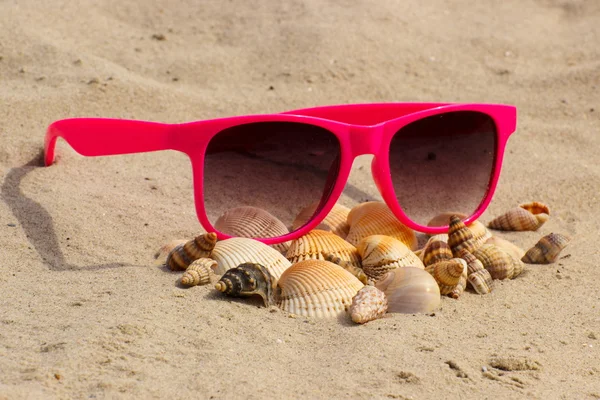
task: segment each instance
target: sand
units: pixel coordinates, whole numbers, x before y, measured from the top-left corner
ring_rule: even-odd
[[[0,399],[134,398],[383,398],[414,399],[437,398],[600,398],[600,274],[598,250],[600,171],[597,154],[600,148],[600,3],[593,1],[515,0],[496,2],[434,0],[429,2],[309,1],[178,1],[52,1],[0,1],[0,358]],[[57,164],[44,169],[41,154],[46,125],[59,118],[93,116],[179,122],[242,114],[275,112],[326,104],[384,101],[440,101],[506,103],[519,107],[518,129],[508,143],[502,175],[494,200],[481,219],[484,223],[521,202],[535,200],[549,204],[552,218],[537,232],[495,233],[526,249],[550,231],[572,235],[573,241],[554,265],[529,266],[521,278],[499,283],[490,295],[465,294],[458,300],[445,298],[435,315],[397,315],[357,327],[347,320],[293,318],[276,308],[266,309],[252,302],[224,299],[208,287],[180,289],[176,275],[153,265],[152,254],[164,242],[201,233],[193,208],[190,163],[180,153],[166,152],[114,157],[84,158],[60,141]],[[370,175],[369,156],[357,159],[342,205],[379,198]]]

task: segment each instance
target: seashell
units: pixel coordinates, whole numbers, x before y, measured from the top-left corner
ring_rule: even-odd
[[[463,271],[458,283],[448,295],[452,298],[457,299],[460,297],[465,290],[467,286],[467,273],[466,262]]]
[[[267,307],[275,303],[274,293],[275,285],[275,279],[270,273],[268,269],[261,265],[256,263],[245,263],[228,270],[215,285],[215,289],[231,297],[247,297],[257,295],[261,297]]]
[[[513,278],[515,269],[515,263],[517,260],[513,259],[509,254],[497,246],[488,244],[485,244],[472,253],[479,260],[480,260],[486,270],[488,270],[493,279],[499,279],[501,280]]]
[[[350,210],[349,208],[336,203],[324,219],[315,229],[329,231],[343,238],[347,236],[349,230],[349,226],[347,222],[347,217]],[[320,202],[316,202],[302,209],[292,224],[292,230],[296,230],[303,226],[314,214]]]
[[[184,270],[194,261],[199,258],[208,257],[215,246],[217,242],[217,236],[215,232],[201,234],[195,238],[177,246],[168,254],[166,261],[166,265],[172,270]]]
[[[393,237],[404,243],[410,249],[416,249],[417,243],[417,239],[414,231],[400,223],[394,215],[384,203],[380,202],[365,202],[353,208],[348,215],[347,221],[350,226],[350,230],[346,238],[348,242],[356,246],[362,239],[368,236],[377,234],[389,236]]]
[[[352,264],[341,259],[339,256],[323,251],[322,254],[325,261],[331,262],[340,266],[349,272],[360,280],[363,284],[367,285],[369,282],[369,278],[362,269],[357,267]]]
[[[482,263],[471,253],[467,250],[463,249],[459,255],[467,264],[467,280],[468,282],[478,294],[487,294],[491,292],[493,288],[493,280],[489,272],[484,268]]]
[[[428,273],[421,269],[412,267],[405,267],[392,270],[385,274],[374,286],[385,293],[388,300],[388,312],[393,313],[404,313],[408,314],[421,313],[428,313],[432,312],[440,306],[441,302],[439,287],[434,278]]]
[[[440,292],[443,295],[450,294],[459,283],[461,277],[467,267],[467,265],[465,261],[459,258],[454,258],[452,259],[438,262],[425,268],[425,271],[429,272],[432,275],[439,286]]]
[[[357,250],[362,260],[362,267],[367,276],[376,280],[378,279],[389,270],[400,267],[410,266],[424,268],[423,262],[403,243],[392,237],[381,235],[371,235],[361,240],[357,246]]]
[[[354,296],[364,285],[352,274],[336,264],[322,260],[304,260],[293,265],[282,274],[277,284],[278,304],[283,310],[297,315],[322,318],[335,317],[345,312],[346,308],[350,305]]]
[[[568,236],[558,233],[552,233],[545,236],[540,239],[535,246],[528,250],[521,260],[526,263],[533,264],[546,264],[555,262],[562,250],[567,246],[570,241]]]
[[[484,224],[476,220],[467,225],[467,226],[471,231],[475,240],[480,244],[482,244],[492,236],[491,232],[486,228]],[[447,212],[439,214],[433,218],[428,222],[427,226],[437,227],[438,226],[445,226],[450,224],[450,216],[455,215],[462,220],[466,219],[468,216],[462,213],[455,213]]]
[[[266,267],[274,278],[278,279],[281,275],[291,264],[283,255],[273,248],[263,243],[253,239],[245,238],[230,238],[217,243],[211,254],[211,258],[217,261],[218,265],[214,272],[220,276],[230,269],[244,263],[257,263]]]
[[[428,266],[434,264],[440,261],[444,261],[452,259],[453,255],[449,245],[445,241],[439,240],[429,240],[423,252],[423,265]]]
[[[535,231],[549,219],[549,208],[542,203],[535,202],[521,204],[517,207],[511,209],[488,223],[488,227],[494,229],[508,231]]]
[[[521,259],[525,255],[525,251],[519,247],[509,241],[496,236],[493,236],[485,241],[485,243],[494,245],[500,248],[510,254],[513,258],[517,259]]]
[[[181,279],[181,284],[185,286],[189,286],[204,285],[210,283],[210,277],[214,272],[214,268],[216,268],[217,264],[215,260],[208,258],[199,258],[190,264],[184,273]]]
[[[458,257],[458,255],[462,249],[466,249],[472,253],[481,246],[474,237],[470,229],[468,229],[458,216],[452,216],[451,219],[448,235],[448,243],[455,257]]]
[[[175,239],[163,245],[157,250],[153,256],[155,260],[154,265],[166,265],[166,260],[169,254],[174,248],[187,242],[187,239]]]
[[[338,236],[331,232],[320,230],[312,230],[307,234],[295,240],[293,240],[286,255],[287,259],[293,264],[308,259],[324,259],[322,252],[324,251],[330,254],[338,256],[344,261],[350,263],[356,267],[361,268],[360,258],[355,247]]]
[[[254,238],[267,238],[283,236],[290,233],[284,223],[268,212],[260,208],[248,206],[229,209],[218,218],[214,225],[215,229],[221,232],[235,237]],[[271,246],[284,254],[289,247],[289,241]]]
[[[468,215],[458,212],[445,212],[437,215],[432,218],[427,224],[428,227],[435,227],[446,226],[450,224],[450,219],[454,214],[462,220],[467,218]]]
[[[353,322],[361,324],[380,318],[386,313],[388,306],[388,301],[385,293],[373,286],[363,286],[353,298],[348,311]]]
[[[476,243],[476,246],[480,246],[492,237],[492,233],[488,230],[484,224],[478,221],[474,221],[467,225],[466,225],[469,229],[473,235],[473,237]]]

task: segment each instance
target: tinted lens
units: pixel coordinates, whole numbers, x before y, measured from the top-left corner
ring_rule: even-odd
[[[281,236],[299,227],[304,223],[293,225],[294,221],[301,211],[312,206],[303,222],[317,211],[322,200],[328,197],[338,173],[340,158],[340,145],[335,135],[325,129],[307,124],[287,122],[264,122],[239,125],[219,132],[210,142],[205,156],[204,189],[205,207],[210,221],[217,230],[235,236],[260,238]]]
[[[493,120],[485,114],[474,112],[451,112],[425,118],[405,126],[394,135],[390,147],[390,161],[391,177],[398,201],[406,214],[411,220],[421,225],[426,225],[435,216],[444,212],[453,212],[471,215],[475,212],[486,195],[493,174],[496,143],[496,129]]]

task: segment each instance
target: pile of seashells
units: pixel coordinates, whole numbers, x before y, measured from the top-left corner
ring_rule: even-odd
[[[311,317],[336,317],[347,312],[353,321],[361,324],[380,317],[387,313],[430,313],[441,305],[441,294],[458,299],[468,286],[477,294],[487,294],[493,290],[494,280],[514,279],[522,273],[526,263],[553,263],[570,240],[567,236],[555,233],[545,236],[527,252],[507,241],[492,235],[482,223],[476,221],[467,226],[461,221],[464,215],[453,213],[441,214],[430,221],[429,226],[451,225],[448,234],[433,235],[422,248],[414,251],[418,245],[415,233],[399,222],[383,202],[365,202],[351,209],[337,205],[318,228],[295,240],[271,247],[253,239],[240,237],[217,241],[216,233],[206,233],[188,241],[174,241],[164,245],[155,256],[173,271],[184,270],[181,285],[190,286],[214,283],[215,289],[229,296],[261,296],[266,306],[275,305],[292,314]],[[549,218],[549,208],[542,203],[533,202],[519,205],[488,223],[490,229],[519,231],[536,230]],[[248,224],[245,218],[256,219],[258,214],[266,223],[262,226],[278,226],[283,224],[265,211],[250,206],[228,211],[228,217],[217,222],[221,229],[243,235]],[[310,207],[298,215],[293,228],[301,226],[315,211]]]

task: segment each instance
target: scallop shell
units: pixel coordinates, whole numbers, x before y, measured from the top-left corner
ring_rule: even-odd
[[[340,266],[349,272],[360,280],[363,284],[367,285],[369,282],[369,278],[362,269],[357,267],[352,264],[341,259],[339,256],[323,251],[322,254],[325,260],[331,262]]]
[[[487,294],[491,292],[493,288],[493,279],[489,272],[484,268],[482,263],[472,254],[466,250],[461,250],[460,257],[467,262],[467,281],[478,294]]]
[[[517,273],[520,268],[522,272],[521,266],[515,264],[520,263],[520,261],[513,258],[505,251],[495,245],[485,244],[472,253],[479,260],[480,260],[486,270],[488,270],[493,279],[499,279],[501,280],[515,278],[515,266],[517,266]]]
[[[388,300],[388,312],[393,313],[404,313],[408,314],[421,313],[430,313],[437,309],[441,303],[440,292],[439,287],[434,278],[428,273],[421,269],[412,267],[405,267],[392,270],[384,275],[374,286],[385,293]]]
[[[273,248],[261,242],[247,238],[230,238],[217,243],[211,254],[211,258],[217,261],[218,265],[214,272],[220,276],[230,269],[244,263],[257,263],[262,265],[269,270],[272,276],[278,279],[281,275],[291,264],[283,255]]]
[[[287,259],[293,264],[308,259],[315,259],[324,260],[322,253],[324,251],[333,255],[339,256],[342,260],[360,268],[361,264],[359,255],[355,247],[338,236],[331,232],[320,230],[312,230],[307,234],[295,240],[293,240],[286,255]]]
[[[289,234],[289,231],[283,222],[265,210],[256,207],[246,206],[229,209],[219,217],[214,226],[216,230],[235,237],[254,238],[267,238],[283,236]],[[271,246],[284,254],[289,247],[289,241]]]
[[[521,204],[517,207],[511,209],[488,223],[488,227],[494,229],[508,231],[535,231],[549,219],[549,208],[542,203],[535,202]]]
[[[350,226],[350,230],[345,240],[356,246],[363,238],[372,235],[379,234],[393,237],[401,241],[410,249],[416,249],[417,243],[417,239],[414,231],[400,223],[397,219],[384,203],[380,202],[365,202],[353,208],[348,215],[347,221]]]
[[[425,268],[425,271],[430,273],[438,284],[442,295],[450,294],[459,283],[461,277],[465,272],[467,265],[465,261],[459,258],[454,258],[450,260],[438,262]]]
[[[347,222],[347,216],[351,209],[336,203],[324,219],[315,229],[330,231],[342,238],[346,237],[349,231],[349,226]],[[301,210],[292,225],[292,230],[297,230],[302,226],[310,219],[311,219],[320,202],[316,202]]]
[[[257,295],[261,297],[267,307],[275,303],[274,299],[275,279],[270,273],[268,269],[261,265],[256,263],[245,263],[228,270],[215,285],[215,289],[231,297],[247,297]]]
[[[570,241],[569,237],[565,235],[557,233],[552,233],[541,238],[535,246],[528,250],[521,260],[526,263],[533,264],[546,264],[555,262],[562,250],[567,246]]]
[[[363,286],[353,298],[348,311],[353,322],[361,324],[380,318],[386,313],[388,306],[388,301],[385,293],[373,286]]]
[[[448,243],[455,257],[458,257],[458,255],[462,249],[466,249],[472,253],[481,246],[478,241],[474,237],[470,229],[468,229],[458,216],[452,216],[450,222],[448,237]]]
[[[174,248],[187,242],[187,239],[175,239],[163,245],[157,250],[153,256],[155,260],[154,265],[166,265],[166,260],[169,254]]]
[[[215,260],[208,258],[200,258],[190,264],[184,273],[181,279],[181,284],[185,286],[189,286],[204,285],[210,283],[210,277],[214,272],[214,268],[216,268],[217,264]]]
[[[287,312],[303,316],[323,318],[328,317],[335,317],[345,312],[346,308],[350,305],[354,296],[364,285],[353,275],[341,267],[328,261],[316,260],[305,260],[293,265],[282,274],[278,282],[277,288],[280,308]]]
[[[371,235],[361,240],[357,247],[358,252],[362,260],[362,267],[365,273],[370,277],[376,280],[378,279],[389,270],[400,267],[410,266],[424,268],[423,262],[403,243],[392,237],[381,235]]]
[[[200,235],[195,238],[177,246],[168,254],[166,261],[166,265],[172,270],[184,270],[194,261],[199,258],[208,257],[215,246],[217,242],[217,237],[216,233],[212,232]]]
[[[496,236],[492,236],[484,243],[488,244],[492,244],[500,248],[510,254],[513,258],[517,259],[521,259],[525,255],[525,251],[519,247],[509,241]]]

